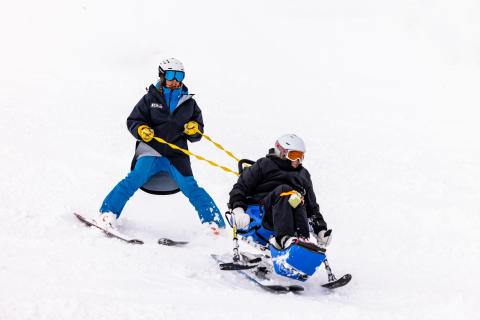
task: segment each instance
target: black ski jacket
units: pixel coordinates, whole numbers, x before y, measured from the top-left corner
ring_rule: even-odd
[[[127,120],[127,128],[136,139],[141,140],[137,132],[139,125],[147,125],[153,129],[156,136],[176,145],[181,148],[188,150],[187,139],[191,142],[195,142],[200,140],[202,136],[198,133],[192,136],[184,134],[184,124],[190,121],[196,121],[199,125],[199,130],[203,133],[203,124],[202,113],[196,102],[188,92],[188,90],[184,85],[183,89],[185,93],[181,97],[175,110],[170,113],[163,95],[154,85],[150,85],[148,91],[136,105]],[[167,157],[174,166],[185,176],[193,176],[189,156],[178,150],[173,149],[167,145],[160,143],[154,139],[146,144],[152,147],[163,156]]]
[[[242,207],[245,211],[248,204],[263,204],[263,199],[278,186],[284,184],[288,185],[293,189],[304,194],[305,204],[308,218],[312,221],[314,230],[317,234],[320,229],[327,229],[327,226],[320,211],[313,188],[313,186],[309,172],[302,166],[293,169],[289,160],[283,160],[272,154],[270,154],[265,157],[259,159],[250,167],[243,171],[230,193],[229,208],[233,209],[237,207]]]

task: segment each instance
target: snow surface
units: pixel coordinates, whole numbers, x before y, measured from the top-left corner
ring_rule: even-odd
[[[477,0],[259,1],[168,1],[19,0],[2,3],[0,14],[1,205],[0,226],[0,319],[376,319],[479,319],[480,276],[480,128],[480,4]],[[200,226],[195,212],[183,195],[160,197],[138,192],[126,206],[120,229],[147,241],[143,246],[127,245],[81,225],[72,214],[73,210],[95,217],[105,195],[128,171],[135,143],[125,125],[127,115],[155,78],[159,60],[173,56],[183,60],[187,69],[186,82],[203,111],[207,133],[240,157],[256,159],[264,155],[278,135],[295,131],[306,140],[308,151],[305,164],[312,174],[322,212],[335,233],[328,257],[335,274],[352,273],[352,284],[331,293],[318,287],[327,278],[323,270],[306,284],[308,290],[300,295],[267,293],[236,274],[219,272],[209,254],[231,252],[230,231],[217,238]],[[194,174],[224,211],[234,176],[193,159]],[[232,168],[237,164],[207,141],[191,145],[191,150]],[[191,241],[186,248],[159,247],[155,240],[162,236]]]

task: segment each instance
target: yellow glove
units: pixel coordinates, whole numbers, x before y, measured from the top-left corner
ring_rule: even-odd
[[[140,137],[144,142],[149,142],[153,139],[154,135],[154,130],[148,126],[146,125],[140,125],[137,130]]]
[[[199,130],[198,123],[195,121],[190,121],[184,125],[184,133],[191,136],[192,135],[193,135],[200,131]]]

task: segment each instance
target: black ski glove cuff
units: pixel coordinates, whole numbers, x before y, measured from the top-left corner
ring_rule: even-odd
[[[327,230],[327,226],[326,222],[322,219],[318,217],[313,217],[310,219],[310,223],[315,234],[317,234],[321,231],[323,230]]]

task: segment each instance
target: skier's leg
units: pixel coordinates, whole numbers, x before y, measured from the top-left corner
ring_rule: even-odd
[[[142,185],[146,183],[151,176],[156,173],[155,162],[158,157],[150,156],[146,156],[138,159],[133,170],[125,178],[119,182],[107,196],[103,202],[99,212],[111,212],[115,214],[118,219],[126,203],[130,198]]]
[[[298,236],[303,238],[308,239],[310,235],[309,229],[308,220],[306,209],[304,205],[299,205],[298,207],[293,210],[294,216],[293,214],[294,219],[295,231]],[[285,197],[283,198],[287,198],[289,197]]]
[[[169,162],[169,173],[176,182],[183,194],[188,198],[190,202],[195,208],[199,216],[201,223],[208,223],[215,222],[219,228],[225,228],[225,223],[220,211],[211,197],[203,188],[199,187],[193,176],[184,176],[176,169],[174,165]],[[168,161],[165,157],[164,160]]]
[[[275,237],[279,239],[284,236],[295,236],[295,224],[293,208],[290,205],[288,201],[288,197],[280,196],[281,193],[291,191],[291,187],[287,185],[281,185],[277,187],[263,199],[265,210],[264,223],[268,226],[272,226],[275,234]]]

